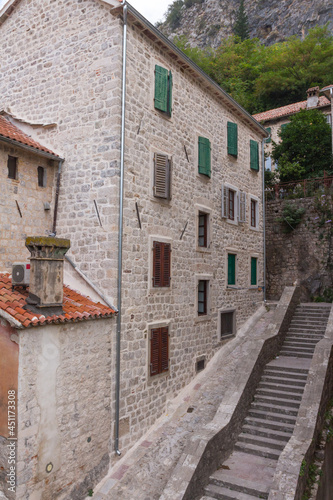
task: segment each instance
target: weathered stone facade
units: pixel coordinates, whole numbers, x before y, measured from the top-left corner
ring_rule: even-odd
[[[331,272],[328,262],[331,251],[330,241],[326,239],[331,221],[322,223],[322,215],[316,208],[314,198],[300,198],[302,199],[269,201],[266,205],[266,237],[267,287],[267,298],[277,300],[280,296],[285,286],[289,286],[296,282],[300,284],[303,291],[303,300],[310,300],[315,296],[322,295],[326,287],[331,288],[332,282]],[[301,223],[290,232],[285,233],[285,225],[279,221],[283,216],[283,208],[287,203],[297,208],[301,207],[305,209]]]
[[[14,262],[26,262],[29,254],[25,247],[24,243],[27,236],[39,234],[45,235],[45,231],[51,231],[53,219],[53,206],[55,179],[57,168],[52,161],[27,152],[18,147],[4,144],[0,142],[0,177],[1,181],[0,204],[0,217],[1,221],[0,234],[0,271],[11,271],[11,267]],[[8,178],[7,160],[9,156],[17,158],[17,179]],[[46,174],[46,187],[39,187],[37,170],[39,166],[44,167]],[[48,205],[46,211],[44,206],[46,202]]]
[[[145,27],[129,15],[128,23],[124,206],[120,412],[120,448],[123,453],[150,427],[166,408],[166,402],[194,377],[198,358],[209,360],[222,343],[219,327],[220,310],[236,309],[237,328],[253,313],[262,301],[263,267],[262,167],[258,172],[250,169],[250,139],[259,143],[259,159],[264,131],[243,111],[202,75],[191,68],[182,57],[156,37],[143,33]],[[120,135],[121,116],[122,20],[107,3],[93,0],[82,1],[22,0],[0,29],[3,45],[1,56],[3,77],[0,84],[1,106],[30,122],[58,124],[54,128],[41,130],[37,140],[49,144],[64,158],[59,205],[57,235],[71,240],[71,257],[87,275],[115,304],[117,295]],[[150,376],[149,341],[151,327],[169,326],[169,369],[165,374]],[[171,287],[155,289],[152,284],[152,245],[155,240],[171,243]],[[172,159],[172,200],[160,201],[153,196],[153,152],[164,153]],[[154,108],[154,72],[156,64],[173,71],[172,117],[168,118]],[[246,194],[246,221],[240,224],[221,217],[221,188],[226,183]],[[198,136],[208,137],[211,143],[211,179],[198,173]],[[209,215],[209,245],[204,250],[197,247],[198,215],[200,211]],[[238,158],[227,154],[227,121],[238,124]],[[199,279],[208,281],[208,311],[204,317],[197,314]],[[227,251],[237,255],[236,286],[227,287]],[[105,373],[103,382],[111,380],[110,395],[114,395],[115,359]],[[251,197],[258,203],[257,226],[251,228],[250,205]],[[251,257],[257,258],[257,286],[251,286]],[[67,459],[75,446],[74,437],[68,433]],[[90,392],[100,393],[90,384],[85,393],[90,399]],[[111,337],[113,356],[115,352],[115,331]],[[68,418],[72,418],[76,411],[72,403]],[[37,375],[28,370],[26,375],[33,378]],[[64,397],[72,398],[64,387]],[[22,87],[28,79],[28,84],[23,93]]]

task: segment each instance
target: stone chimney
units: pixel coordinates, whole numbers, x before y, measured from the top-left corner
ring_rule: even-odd
[[[319,95],[320,91],[319,86],[311,88],[310,87],[307,91],[307,109],[317,107],[319,99]]]
[[[63,272],[64,256],[70,247],[70,240],[52,237],[28,237],[25,244],[31,254],[30,261],[31,266],[30,273],[29,295],[27,299],[27,303],[26,308],[36,313],[47,315],[62,314],[63,292]]]

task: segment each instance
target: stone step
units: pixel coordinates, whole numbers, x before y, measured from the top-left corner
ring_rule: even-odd
[[[304,391],[304,386],[301,387],[292,385],[288,385],[281,383],[272,383],[265,381],[259,382],[258,389],[264,388],[286,392],[291,393],[301,394],[302,395]]]
[[[283,372],[275,371],[273,367],[268,369],[266,368],[263,373],[264,376],[269,376],[278,377],[281,379],[287,379],[298,380],[302,382],[306,382],[307,378],[308,375],[304,373],[298,373],[287,371]]]
[[[281,384],[293,386],[298,386],[304,388],[305,384],[306,384],[306,380],[300,380],[292,378],[282,377],[278,375],[273,376],[264,374],[261,379],[262,382],[266,382],[276,384]]]
[[[242,433],[239,435],[242,436],[243,434],[248,435],[261,436],[259,437],[271,439],[275,441],[280,441],[285,444],[289,439],[291,435],[290,433],[286,433],[281,431],[266,428],[262,427],[253,426],[246,424],[242,426]]]
[[[281,397],[278,400],[273,397],[269,395],[261,394],[255,394],[254,399],[254,403],[258,403],[271,404],[276,406],[278,405],[283,407],[294,408],[298,410],[300,405],[300,400],[296,401],[293,399],[285,399]]]
[[[251,495],[241,492],[235,491],[225,487],[215,485],[210,483],[204,489],[205,494],[209,498],[220,500],[252,500],[260,498],[260,496],[255,496]],[[267,496],[261,497],[266,499],[269,497]]]
[[[248,415],[252,417],[280,422],[288,423],[292,425],[295,424],[298,410],[294,409],[295,410],[289,409],[289,412],[293,411],[293,414],[288,414],[283,412],[283,408],[279,408],[280,411],[271,412],[268,406],[263,405],[258,408],[252,408],[252,404],[249,410]]]
[[[259,456],[276,460],[279,458],[281,451],[279,450],[268,449],[266,446],[261,446],[250,443],[241,442],[237,442],[235,445],[234,449],[241,452]]]
[[[325,314],[312,313],[306,314],[299,313],[295,313],[295,314],[292,319],[292,321],[305,321],[309,320],[312,321],[316,321],[319,323],[327,323],[328,318],[330,314],[325,313]]]
[[[243,443],[254,444],[254,445],[268,448],[270,450],[278,450],[282,451],[284,448],[286,444],[286,442],[282,442],[281,440],[276,440],[269,438],[253,434],[241,433],[238,437],[237,443]]]
[[[305,339],[312,340],[317,342],[321,340],[322,339],[324,335],[322,334],[311,333],[295,332],[291,332],[289,331],[285,339],[286,341],[288,338],[297,339]]]
[[[253,401],[249,410],[250,411],[260,411],[269,414],[278,414],[283,417],[292,418],[297,416],[299,407],[286,406],[282,405],[275,401],[271,404],[269,401],[263,402],[259,402]]]
[[[269,396],[273,399],[275,399],[275,405],[279,399],[289,399],[294,401],[298,401],[300,402],[302,398],[302,394],[295,394],[294,392],[280,391],[272,390],[274,389],[264,388],[258,387],[257,392],[256,390],[256,395],[262,395]]]
[[[306,353],[302,352],[292,351],[294,352],[282,350],[280,352],[280,356],[294,357],[297,358],[311,359],[313,358],[313,354]]]
[[[265,428],[279,431],[288,435],[292,434],[294,429],[294,425],[292,424],[284,423],[275,421],[271,421],[266,419],[262,419],[254,417],[247,416],[245,419],[244,424],[253,427]]]
[[[306,368],[296,368],[280,366],[272,365],[269,363],[268,362],[265,369],[267,369],[285,373],[293,373],[303,375],[307,375],[309,370]]]
[[[267,498],[269,493],[269,489],[267,485],[262,484],[262,482],[255,479],[254,477],[252,480],[246,479],[242,477],[238,477],[234,475],[229,473],[225,470],[218,470],[210,476],[210,484],[214,484],[221,487],[225,487],[232,490],[252,495],[258,498]]]
[[[315,347],[320,340],[321,339],[311,339],[292,337],[287,337],[283,343],[283,347],[289,346],[294,347],[306,347],[315,348]]]
[[[281,350],[287,350],[291,352],[295,351],[300,352],[302,352],[311,354],[311,353],[313,354],[315,347],[294,347],[283,344]]]

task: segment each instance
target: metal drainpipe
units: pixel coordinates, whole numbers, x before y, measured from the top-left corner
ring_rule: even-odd
[[[264,148],[266,139],[262,139],[262,181],[263,203],[263,260],[264,258],[263,267],[263,299],[265,303],[266,301],[266,230],[265,223],[266,225],[265,214],[265,153]]]
[[[121,330],[121,321],[122,279],[122,250],[123,228],[123,207],[124,185],[124,156],[125,134],[125,108],[126,86],[126,57],[127,35],[127,6],[125,2],[123,4],[123,53],[122,84],[122,101],[121,136],[121,154],[120,177],[120,192],[119,215],[119,229],[118,252],[118,305],[117,328],[116,359],[116,397],[115,420],[115,451],[118,456],[122,455],[119,449],[119,418],[120,396],[120,352]]]
[[[55,233],[56,231],[57,218],[58,206],[58,202],[60,190],[60,182],[62,166],[64,161],[63,159],[59,161],[57,179],[57,183],[56,187],[55,200],[54,212],[53,223],[52,232]]]

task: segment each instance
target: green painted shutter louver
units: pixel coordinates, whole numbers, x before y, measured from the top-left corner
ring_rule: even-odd
[[[173,83],[172,74],[170,70],[169,74],[168,83],[168,109],[167,111],[170,117],[171,117],[172,109],[172,87]]]
[[[234,254],[228,254],[228,285],[235,285],[236,283],[236,255]]]
[[[168,112],[168,86],[169,74],[168,70],[157,65],[155,67],[155,96],[154,102],[155,108],[161,110],[159,111]],[[171,102],[170,105],[171,108]]]
[[[271,143],[271,127],[267,127],[269,128],[266,128],[266,130],[270,135],[270,137],[266,138],[265,142],[267,143]]]
[[[228,150],[228,154],[237,157],[238,153],[238,128],[237,124],[232,122],[228,122],[227,125],[227,134]]]
[[[251,285],[257,285],[257,258],[251,257]]]
[[[281,127],[281,131],[282,131],[290,124],[288,123],[284,123],[286,124],[282,124]]]
[[[259,147],[258,142],[251,140],[250,141],[250,167],[252,170],[259,171]]]
[[[209,139],[203,137],[199,137],[198,140],[198,161],[199,173],[205,175],[209,177],[211,177],[211,147]]]

